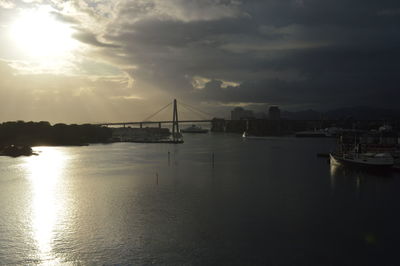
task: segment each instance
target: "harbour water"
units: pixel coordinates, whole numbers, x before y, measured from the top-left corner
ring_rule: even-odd
[[[398,173],[378,174],[331,167],[325,158],[317,158],[316,153],[331,151],[335,141],[328,139],[271,138],[266,140],[242,140],[239,135],[203,134],[199,135],[185,135],[185,144],[163,144],[121,143],[80,147],[36,147],[39,156],[12,158],[0,157],[0,265],[31,264],[58,265],[62,264],[181,265],[400,265],[397,249],[400,235],[399,225],[400,177]],[[214,167],[211,161],[214,153]]]

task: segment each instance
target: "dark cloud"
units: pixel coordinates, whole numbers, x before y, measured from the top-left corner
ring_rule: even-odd
[[[292,51],[280,56],[281,60],[275,63],[275,68],[279,70],[284,69],[288,66],[301,71],[299,79],[277,78],[247,80],[237,87],[222,88],[220,81],[214,80],[206,84],[205,89],[196,91],[196,96],[204,100],[224,102],[238,102],[271,103],[309,107],[330,108],[357,105],[379,105],[398,109],[398,104],[400,77],[396,74],[400,68],[400,51],[395,48],[382,49],[350,47],[329,47],[331,48],[313,49],[298,51]],[[266,68],[269,63],[265,62],[264,66],[260,65],[260,69]]]
[[[157,10],[157,3],[142,5],[126,3],[122,16],[127,16],[130,11],[145,10],[146,17],[132,21],[122,20],[110,25],[108,33],[104,36],[106,40],[121,45],[124,56],[118,58],[118,62],[133,63],[138,69],[131,74],[135,80],[153,84],[172,94],[187,97],[194,101],[274,103],[285,105],[301,105],[318,108],[337,105],[354,105],[359,104],[396,106],[393,96],[400,96],[397,88],[400,54],[397,49],[400,45],[400,16],[394,16],[400,5],[399,1],[374,1],[314,0],[292,1],[272,0],[244,1],[233,8],[239,8],[242,15],[227,17],[215,15],[215,19],[200,19],[194,13],[193,20],[148,15]],[[201,91],[192,87],[194,77],[201,77],[211,80]],[[238,82],[240,86],[224,88],[219,80]],[[229,6],[233,1],[224,3]]]
[[[82,13],[64,15],[62,10],[52,13],[62,22],[71,24],[77,31],[74,38],[95,48],[88,56],[110,64],[123,70],[132,77],[134,90],[148,98],[159,95],[181,98],[193,102],[226,103],[267,103],[285,106],[303,106],[307,108],[322,108],[351,105],[365,105],[397,107],[395,99],[400,96],[398,88],[399,81],[400,41],[400,2],[396,0],[247,0],[138,0],[132,1],[124,0],[105,5],[85,0],[86,5],[74,5],[84,10],[89,9],[94,19],[91,25]]]
[[[398,9],[386,9],[382,10],[378,13],[379,15],[388,16],[393,16],[400,15],[400,8],[396,8]]]

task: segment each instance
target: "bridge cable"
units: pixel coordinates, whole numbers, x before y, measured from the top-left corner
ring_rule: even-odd
[[[147,122],[156,115],[171,105],[172,105],[172,101],[171,103],[169,103],[165,106],[163,107],[153,114],[145,118],[142,122]]]
[[[211,114],[203,111],[195,107],[185,103],[181,102],[180,103],[181,105],[191,108],[199,113],[204,114],[202,115],[206,115],[210,117],[211,117],[215,116]]]
[[[190,111],[191,112],[196,114],[203,119],[207,120],[209,119],[207,115],[207,117],[203,114],[199,112],[187,107],[183,105],[180,106],[183,107],[185,109]]]
[[[193,113],[202,119],[208,120],[209,118],[204,116],[203,114],[196,112],[193,110],[183,105],[180,106],[185,109],[186,110],[187,110],[191,113]],[[185,120],[184,118],[183,120]]]

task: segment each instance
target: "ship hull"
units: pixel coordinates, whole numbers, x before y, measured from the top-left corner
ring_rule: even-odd
[[[208,130],[207,129],[193,130],[188,130],[182,129],[181,132],[184,133],[208,133]]]
[[[329,155],[330,159],[330,163],[333,165],[340,165],[352,167],[360,167],[365,168],[376,169],[385,170],[392,169],[394,162],[392,161],[377,161],[369,160],[371,161],[365,160],[365,161],[361,159],[347,159],[332,153],[330,154]]]

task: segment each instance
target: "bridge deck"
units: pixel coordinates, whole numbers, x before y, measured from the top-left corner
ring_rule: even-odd
[[[171,124],[174,122],[172,121],[165,120],[163,121],[150,121],[132,122],[122,122],[104,123],[99,123],[95,125],[105,126],[109,126],[126,125],[134,125],[153,124]],[[203,123],[212,122],[212,120],[179,120],[179,123]]]

